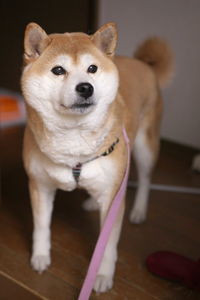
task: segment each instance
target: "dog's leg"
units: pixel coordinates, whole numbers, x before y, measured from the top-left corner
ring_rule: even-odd
[[[158,140],[153,144],[158,145],[155,147],[156,151],[153,150],[148,142],[146,131],[143,128],[138,131],[135,141],[134,145],[133,152],[134,157],[138,174],[138,185],[135,199],[133,207],[130,214],[130,222],[137,224],[142,223],[146,218],[147,209],[148,203],[148,199],[150,187],[150,183],[152,170],[154,166],[156,159],[159,145]]]
[[[107,244],[101,264],[97,274],[97,277],[95,282],[94,289],[97,292],[105,292],[110,289],[112,288],[113,282],[113,278],[115,270],[115,266],[117,258],[117,246],[120,235],[122,222],[123,218],[125,205],[125,201],[123,201],[116,220],[114,224]],[[109,207],[103,204],[100,209],[101,226],[101,228],[103,224],[108,211]]]
[[[89,211],[94,211],[99,210],[99,205],[96,200],[91,197],[87,199],[83,202],[82,206],[84,210]]]
[[[50,254],[50,227],[54,196],[55,194],[55,189],[45,186],[34,180],[30,180],[29,185],[31,200],[33,216],[34,225],[33,238],[33,247],[32,251],[31,264],[33,269],[41,273],[43,271],[49,266],[51,261]]]

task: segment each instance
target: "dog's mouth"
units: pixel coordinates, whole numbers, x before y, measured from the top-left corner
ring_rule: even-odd
[[[79,109],[86,109],[94,105],[94,102],[92,101],[86,101],[82,102],[78,103],[80,102],[78,102],[72,105],[71,108],[72,109],[76,109],[74,110]]]
[[[95,102],[91,99],[85,99],[83,100],[78,100],[72,105],[68,107],[63,104],[61,104],[62,107],[71,111],[79,113],[84,113],[89,112],[91,108],[95,105]]]
[[[94,100],[92,99],[82,99],[80,100],[81,99],[77,100],[74,104],[69,107],[72,112],[80,114],[86,113],[90,112],[95,104]]]

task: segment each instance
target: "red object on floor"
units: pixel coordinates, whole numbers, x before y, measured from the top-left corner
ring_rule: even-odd
[[[190,288],[196,289],[200,290],[200,259],[197,262],[190,259],[181,255],[172,252],[164,251],[160,251],[152,254],[147,258],[146,263],[148,270],[152,273],[165,279],[170,280],[176,281]]]

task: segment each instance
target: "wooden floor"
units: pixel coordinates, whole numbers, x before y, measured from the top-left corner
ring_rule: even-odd
[[[2,199],[0,213],[0,300],[7,300],[19,299],[24,300],[48,299],[55,300],[76,300],[81,287],[98,234],[98,213],[84,212],[80,206],[87,196],[84,191],[77,191],[70,193],[58,192],[54,211],[52,229],[52,264],[48,271],[40,275],[33,271],[29,264],[31,245],[32,219],[27,186],[27,179],[23,169],[20,156],[23,128],[3,130],[1,134],[2,156]],[[131,225],[128,220],[128,212],[134,199],[135,189],[128,189],[127,196],[127,205],[123,228],[119,246],[119,259],[117,265],[114,287],[110,292],[102,295],[97,295],[93,293],[90,299],[107,300],[182,300],[186,299],[195,300],[200,299],[200,294],[176,284],[158,278],[149,273],[145,266],[145,258],[154,251],[165,250],[175,251],[196,260],[200,257],[200,196],[195,195],[155,191],[151,191],[147,222],[141,225]],[[196,187],[200,187],[200,175],[193,173],[190,169],[192,158],[196,151],[188,148],[178,146],[167,142],[163,142],[159,161],[153,179],[153,183],[158,183]],[[131,178],[135,178],[133,166],[131,172]]]

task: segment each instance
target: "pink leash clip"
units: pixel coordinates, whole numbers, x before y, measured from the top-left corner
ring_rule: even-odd
[[[94,250],[86,276],[79,295],[78,300],[88,300],[92,291],[95,282],[96,276],[100,266],[105,249],[115,220],[116,219],[121,202],[125,194],[127,185],[130,165],[130,154],[129,139],[126,132],[125,128],[123,126],[123,135],[126,143],[127,149],[127,166],[125,174],[119,190],[118,191],[114,199],[106,218],[102,229],[99,236]]]

